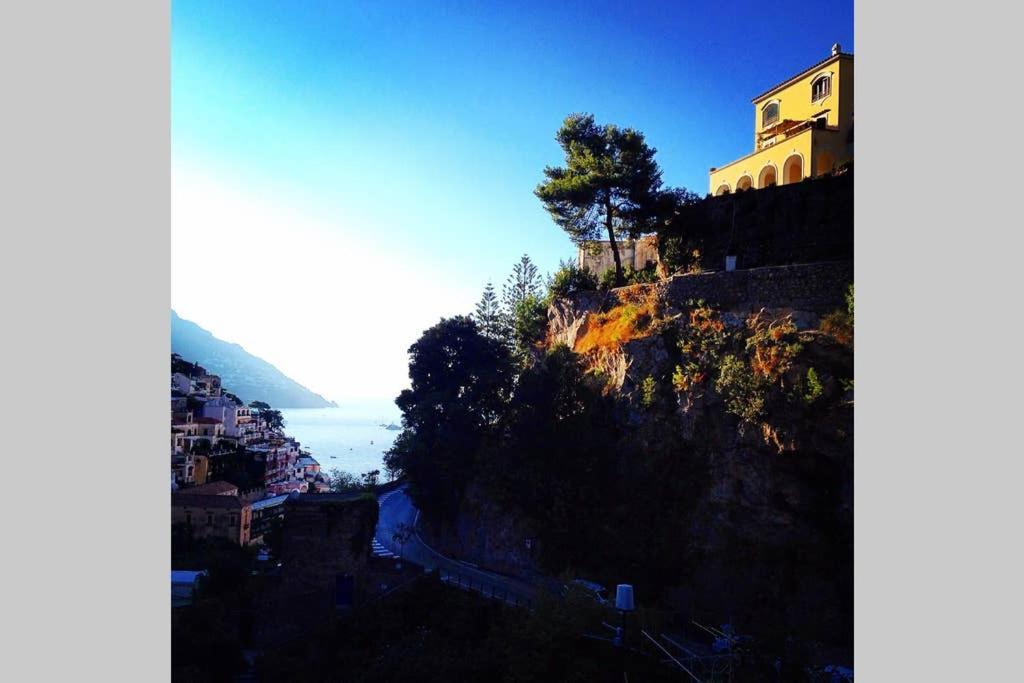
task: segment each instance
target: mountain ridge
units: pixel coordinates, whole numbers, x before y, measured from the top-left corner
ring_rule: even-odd
[[[247,403],[256,400],[261,400],[277,408],[314,408],[333,407],[337,405],[290,378],[269,362],[248,352],[240,344],[220,339],[194,322],[181,318],[172,308],[171,313],[171,350],[187,360],[198,363],[212,373],[221,377],[222,385]]]

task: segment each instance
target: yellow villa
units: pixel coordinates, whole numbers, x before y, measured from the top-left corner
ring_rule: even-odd
[[[753,99],[755,117],[754,132],[754,152],[723,166],[710,169],[709,187],[713,195],[793,183],[829,172],[853,158],[853,136],[854,62],[852,54],[843,53],[839,45],[835,44],[828,58],[806,69]]]

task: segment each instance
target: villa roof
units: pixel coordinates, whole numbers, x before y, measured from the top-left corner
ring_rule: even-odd
[[[853,53],[848,53],[840,52],[834,55],[830,55],[826,58],[807,68],[795,75],[770,88],[752,99],[752,103],[756,103],[760,100],[795,81],[796,81],[821,68],[831,61],[843,58],[853,58]]]

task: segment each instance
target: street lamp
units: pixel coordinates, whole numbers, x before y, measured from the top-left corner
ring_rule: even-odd
[[[623,613],[634,611],[635,607],[634,601],[633,586],[629,584],[618,584],[616,592],[616,600],[615,605],[616,609]]]
[[[624,641],[625,635],[626,613],[634,611],[635,607],[633,590],[633,586],[629,584],[618,584],[616,591],[615,608],[619,611],[621,626],[616,631],[614,642],[615,646],[621,646]]]

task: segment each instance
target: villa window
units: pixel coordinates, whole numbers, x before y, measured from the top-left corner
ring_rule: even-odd
[[[776,101],[765,106],[762,111],[762,128],[767,127],[778,122],[779,118],[779,105]]]
[[[829,75],[823,75],[812,82],[812,102],[815,102],[824,98],[831,94],[831,79]]]

